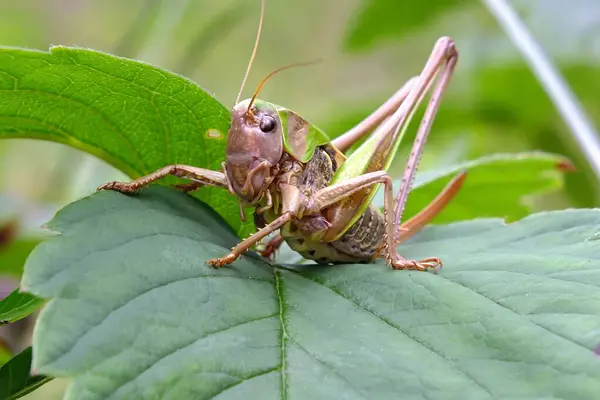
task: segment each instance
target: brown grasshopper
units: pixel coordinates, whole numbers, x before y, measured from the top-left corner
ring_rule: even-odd
[[[366,262],[382,256],[394,269],[435,270],[442,265],[441,259],[433,257],[418,261],[405,259],[397,253],[396,246],[414,234],[440,212],[458,191],[465,177],[464,173],[455,177],[432,203],[410,220],[401,225],[402,214],[424,145],[444,91],[454,70],[458,56],[453,40],[447,37],[439,38],[421,74],[411,79],[378,109],[349,131],[331,141],[321,130],[289,109],[256,98],[267,78],[286,67],[274,71],[261,81],[252,98],[238,102],[257,50],[264,16],[265,0],[263,0],[258,33],[251,58],[233,109],[227,138],[226,157],[222,172],[185,165],[168,165],[148,175],[127,183],[109,182],[98,188],[130,193],[168,175],[189,179],[192,183],[178,186],[187,192],[208,184],[224,188],[239,198],[242,218],[244,207],[255,207],[255,223],[258,231],[238,244],[224,257],[208,260],[209,265],[219,267],[231,263],[270,234],[279,230],[279,234],[268,243],[262,254],[269,257],[285,240],[297,253],[320,264]],[[397,197],[394,199],[392,181],[387,172],[411,118],[439,74],[408,159]],[[384,213],[370,204],[380,184],[384,185]],[[357,141],[370,132],[374,133],[348,157],[343,154]]]

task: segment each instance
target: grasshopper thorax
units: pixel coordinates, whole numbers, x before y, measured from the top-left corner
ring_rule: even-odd
[[[270,103],[259,100],[255,100],[249,110],[250,99],[242,101],[235,105],[232,111],[232,117],[227,139],[226,165],[227,177],[233,189],[239,197],[251,204],[256,204],[263,196],[267,188],[273,180],[278,165],[283,153],[282,123],[275,106]]]

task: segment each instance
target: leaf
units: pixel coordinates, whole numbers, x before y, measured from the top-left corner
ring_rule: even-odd
[[[586,207],[598,204],[598,180],[585,160],[581,151],[553,105],[528,68],[521,64],[509,64],[499,68],[497,64],[473,73],[472,97],[476,100],[470,105],[477,124],[494,125],[505,135],[512,131],[513,135],[520,135],[528,139],[531,147],[548,152],[559,152],[574,160],[579,172],[566,176],[566,192],[575,206]],[[596,88],[600,87],[600,68],[575,64],[563,66],[561,71],[585,107],[596,124],[600,123],[600,119],[592,111],[600,107]],[[513,87],[519,87],[519,96],[514,95]]]
[[[541,152],[527,152],[512,154],[497,154],[445,167],[418,173],[406,205],[404,220],[416,214],[434,199],[454,176],[463,171],[467,171],[467,176],[458,194],[434,220],[435,224],[466,220],[481,217],[501,217],[511,221],[524,217],[532,211],[531,197],[561,188],[563,173],[572,169],[571,163],[564,157]],[[383,208],[383,191],[379,190],[373,202],[378,206]],[[400,181],[394,183],[395,191],[399,189]]]
[[[32,349],[29,347],[2,366],[0,368],[0,399],[7,400],[16,399],[22,397],[48,382],[53,378],[39,375],[33,377],[30,373],[32,354]]]
[[[345,44],[346,48],[356,51],[363,51],[371,48],[376,44],[390,38],[401,37],[420,27],[424,26],[455,7],[473,2],[462,0],[430,0],[426,2],[419,2],[388,0],[363,0],[363,4],[354,17],[354,21],[350,23],[350,29],[346,35]]]
[[[39,297],[52,299],[40,314],[34,340],[34,366],[40,373],[73,378],[67,399],[181,398],[347,398],[396,398],[400,392],[403,399],[595,398],[600,390],[600,364],[594,350],[600,341],[600,210],[572,210],[537,214],[507,225],[500,219],[485,219],[429,228],[399,248],[409,258],[440,256],[446,265],[439,274],[395,271],[384,265],[357,264],[333,267],[270,266],[251,253],[225,268],[216,270],[204,266],[205,259],[224,255],[237,239],[219,216],[198,200],[170,189],[156,186],[132,198],[115,192],[100,192],[71,204],[59,212],[48,227],[62,233],[37,247],[28,259],[22,285]]]
[[[0,324],[11,323],[24,318],[38,309],[43,305],[44,301],[28,293],[23,293],[16,289],[9,295],[0,301]]]
[[[6,48],[0,48],[0,88],[2,95],[0,102],[0,138],[35,138],[63,143],[97,156],[133,178],[152,172],[166,165],[178,163],[219,170],[225,154],[225,136],[228,129],[230,113],[223,105],[191,81],[167,71],[142,63],[90,50],[57,46],[46,52]],[[213,206],[242,237],[254,229],[251,219],[245,223],[240,222],[238,201],[223,189],[205,188],[197,192],[197,196]],[[164,183],[175,182],[168,179]]]

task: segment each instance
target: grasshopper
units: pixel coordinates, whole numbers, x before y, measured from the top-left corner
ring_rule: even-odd
[[[209,266],[220,267],[231,263],[272,233],[279,231],[278,235],[269,241],[261,254],[269,258],[284,241],[294,250],[306,258],[324,264],[369,262],[382,257],[392,268],[424,271],[441,267],[443,262],[437,257],[409,261],[396,252],[397,245],[415,233],[439,213],[458,191],[465,177],[464,173],[456,176],[427,207],[409,221],[401,224],[403,211],[423,149],[441,99],[456,65],[458,54],[452,39],[447,37],[438,39],[420,75],[411,79],[381,106],[352,129],[332,140],[321,130],[291,110],[256,98],[264,83],[273,75],[289,66],[274,71],[261,81],[251,99],[239,100],[257,50],[264,16],[265,4],[263,0],[258,31],[253,51],[233,109],[227,138],[226,157],[219,172],[187,165],[169,165],[129,183],[113,181],[100,186],[97,190],[114,190],[124,193],[131,193],[170,174],[192,182],[177,186],[187,192],[208,185],[224,188],[240,199],[241,219],[245,218],[244,207],[254,207],[257,231],[231,249],[230,254],[206,261]],[[398,193],[394,199],[392,181],[387,172],[415,110],[438,77],[407,162]],[[384,213],[370,203],[380,185],[384,186]],[[371,133],[365,142],[347,157],[344,153],[360,139]]]

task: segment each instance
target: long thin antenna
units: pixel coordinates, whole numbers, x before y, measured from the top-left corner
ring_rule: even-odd
[[[264,16],[266,5],[266,0],[262,0],[261,7],[261,12],[258,29],[254,46],[251,57],[248,64],[244,77],[242,81],[241,86],[237,95],[234,105],[238,103],[240,99],[242,93],[248,76],[256,55],[260,39],[263,24]]]
[[[270,78],[277,73],[282,71],[288,69],[301,66],[305,66],[312,65],[318,63],[322,61],[321,59],[311,60],[312,61],[301,62],[290,64],[280,67],[271,72],[264,78],[260,81],[248,105],[248,109],[247,114],[251,114],[250,110],[257,96],[262,88],[269,78]]]

